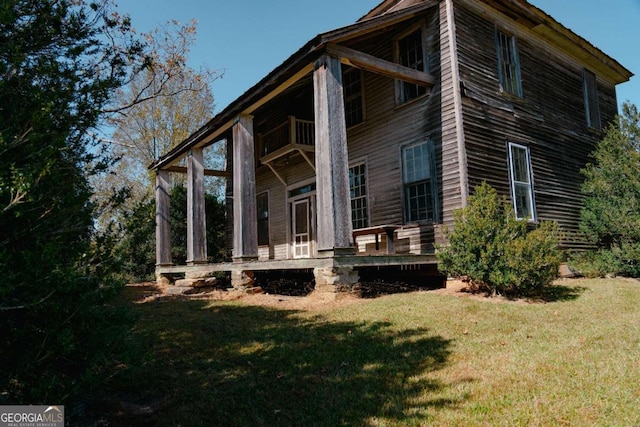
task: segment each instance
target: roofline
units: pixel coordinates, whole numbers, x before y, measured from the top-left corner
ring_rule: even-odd
[[[232,123],[238,115],[243,113],[281,83],[304,68],[324,52],[327,44],[339,42],[374,31],[379,28],[390,25],[409,19],[426,9],[433,7],[438,4],[440,0],[428,0],[422,3],[394,12],[346,26],[317,35],[306,43],[256,84],[246,91],[208,122],[163,156],[151,164],[148,169],[157,170],[167,167],[194,147],[200,144],[222,127]]]
[[[618,74],[620,78],[613,81],[616,84],[627,82],[634,74],[615,59],[607,54],[602,50],[594,45],[586,39],[565,26],[546,12],[525,0],[521,0],[519,3],[522,7],[527,9],[534,14],[545,24],[549,25],[553,30],[567,38],[570,41],[579,45],[589,53],[594,56]],[[548,41],[553,44],[553,39]]]
[[[385,0],[360,19],[356,23],[317,35],[306,43],[256,84],[246,91],[208,122],[163,156],[149,166],[150,170],[158,170],[170,165],[195,146],[208,144],[207,138],[216,134],[216,138],[227,131],[226,127],[233,123],[239,114],[251,114],[247,110],[283,82],[302,70],[323,53],[328,43],[336,43],[374,31],[379,28],[406,20],[427,9],[439,4],[442,0],[428,0],[396,11],[384,13],[400,2],[396,0]],[[634,75],[617,61],[589,42],[566,27],[542,10],[524,0],[492,0],[510,8],[516,7],[521,11],[529,12],[528,19],[538,25],[546,24],[551,30],[565,38],[570,42],[578,45],[615,74],[612,80],[616,85],[627,81]],[[484,0],[479,2],[499,12],[496,8],[491,6],[488,1]],[[554,41],[543,34],[537,33],[553,45]],[[477,4],[479,0],[465,0]],[[376,16],[370,16],[375,13],[383,13]],[[536,27],[532,26],[530,30],[534,32]]]

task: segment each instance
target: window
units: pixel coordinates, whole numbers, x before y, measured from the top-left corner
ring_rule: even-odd
[[[361,70],[354,68],[345,68],[343,74],[344,105],[345,111],[345,120],[347,128],[363,122],[364,118],[362,87],[362,75]]]
[[[352,223],[353,229],[365,228],[368,227],[368,209],[367,202],[366,179],[366,167],[364,163],[351,167],[349,171],[350,195],[351,201]]]
[[[583,71],[583,89],[587,126],[596,129],[601,129],[601,124],[598,100],[597,82],[595,74],[585,69]]]
[[[265,245],[269,245],[269,219],[268,196],[268,192],[257,194],[257,217],[258,239],[258,245],[262,246]]]
[[[410,146],[404,148],[402,154],[403,170],[405,213],[406,220],[410,222],[417,221],[437,221],[436,208],[436,204],[437,188],[435,184],[435,158],[433,150],[433,144],[429,142],[422,143]]]
[[[505,34],[498,30],[496,33],[497,42],[498,64],[499,82],[500,80],[501,90],[519,97],[523,96],[521,81],[521,74],[517,48],[517,41],[515,36],[510,36]]]
[[[524,219],[534,221],[535,216],[530,156],[530,152],[528,147],[523,146],[512,143],[508,143],[512,197],[515,211],[517,219]]]
[[[428,72],[427,57],[423,43],[423,30],[422,27],[397,40],[396,45],[396,62],[406,67],[414,69],[419,71]],[[426,94],[427,92],[426,87],[415,84],[402,81],[397,81],[397,95],[399,105]]]

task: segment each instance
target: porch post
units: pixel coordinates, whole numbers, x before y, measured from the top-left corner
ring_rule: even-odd
[[[164,170],[160,170],[156,172],[155,198],[156,202],[156,266],[168,266],[172,265],[171,247],[170,205],[170,181],[169,172]]]
[[[206,240],[206,221],[204,191],[204,161],[202,148],[193,148],[189,153],[187,157],[187,264],[191,265],[203,263],[207,263]]]
[[[315,62],[313,79],[314,85],[315,129],[316,153],[315,157],[317,196],[317,239],[319,255],[330,256],[340,253],[353,253],[352,224],[350,202],[347,143],[341,69],[340,59],[325,55]]]
[[[253,260],[258,259],[257,228],[256,186],[255,171],[253,116],[247,115],[240,115],[233,127],[233,205],[234,217],[233,222],[234,226],[233,237],[233,257],[234,261]]]

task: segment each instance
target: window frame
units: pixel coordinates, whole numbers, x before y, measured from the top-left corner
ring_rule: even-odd
[[[437,181],[435,148],[433,140],[430,138],[417,142],[405,145],[401,147],[401,166],[402,194],[404,215],[405,223],[438,223],[440,219],[439,206],[439,198]],[[421,178],[410,180],[407,175],[408,171],[407,163],[407,151],[418,147],[423,146],[427,157],[424,161],[429,174],[428,178]],[[428,191],[430,196],[425,202],[426,218],[416,218],[412,217],[411,200],[416,197],[410,196],[409,191],[413,188],[418,188],[419,185],[424,185],[425,192]],[[431,216],[429,218],[429,212],[431,212]]]
[[[258,246],[269,246],[271,243],[271,238],[270,233],[271,229],[270,224],[270,217],[269,213],[270,209],[269,192],[268,190],[261,192],[256,195],[256,205],[257,227],[257,234]],[[260,215],[261,215],[259,198],[264,197],[266,202],[266,218],[261,218]],[[266,222],[266,244],[264,239],[264,235],[261,236],[261,229],[260,224]],[[263,237],[263,239],[260,238]]]
[[[533,173],[532,167],[530,147],[520,144],[512,142],[507,142],[507,146],[509,167],[509,175],[512,203],[515,215],[518,220],[525,220],[529,222],[537,222],[537,217],[535,199]],[[528,182],[518,181],[516,179],[515,166],[513,149],[524,150],[526,157],[526,162]],[[530,217],[521,216],[518,211],[518,204],[517,200],[516,189],[520,185],[527,185],[527,199],[531,213]]]
[[[370,221],[370,209],[368,201],[369,194],[369,190],[368,186],[369,182],[368,177],[368,166],[366,159],[353,162],[349,167],[349,182],[350,202],[350,206],[352,217],[352,229],[366,228],[369,227]],[[364,185],[360,185],[364,190],[364,196],[360,196],[356,198],[352,197],[353,189],[351,185],[352,181],[351,174],[352,169],[359,167],[364,167]],[[364,225],[361,227],[356,227],[355,222],[362,219],[355,219],[353,202],[358,199],[366,201],[365,202],[364,212],[366,216],[364,218]],[[358,209],[362,210],[362,206]]]
[[[519,56],[518,42],[517,37],[513,34],[503,31],[496,27],[495,32],[495,40],[498,64],[498,78],[501,92],[515,96],[519,98],[523,98],[523,93],[521,63]],[[511,74],[515,73],[515,76],[509,77],[505,75],[509,69]],[[505,49],[509,58],[504,58]]]
[[[429,53],[427,48],[426,37],[426,22],[420,22],[394,37],[393,52],[393,59],[395,63],[427,73],[430,73]],[[413,66],[402,64],[401,61],[400,42],[417,32],[420,32],[420,36],[422,57],[422,70]],[[426,87],[396,79],[395,81],[396,105],[403,105],[426,96],[429,92]],[[416,88],[416,95],[411,97],[407,97],[405,89],[407,86]]]
[[[582,80],[584,101],[586,121],[587,127],[598,130],[602,129],[598,95],[597,75],[583,67],[582,74]]]
[[[343,66],[342,70],[343,91],[345,115],[345,124],[347,129],[357,126],[365,122],[366,118],[365,107],[364,88],[363,73],[361,69],[353,67],[347,67]],[[359,87],[357,92],[348,95],[347,92],[346,78],[351,74],[357,74],[358,84]],[[348,118],[353,116],[349,107],[352,101],[355,101],[359,99],[360,120],[356,122],[350,123]]]

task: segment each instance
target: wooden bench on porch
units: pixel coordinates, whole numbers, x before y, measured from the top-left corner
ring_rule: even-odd
[[[353,237],[355,241],[358,236],[371,235],[375,235],[375,246],[376,250],[380,250],[379,234],[385,233],[387,238],[386,241],[386,254],[395,254],[395,238],[394,234],[396,230],[402,227],[401,225],[389,224],[381,225],[363,228],[353,230]]]

